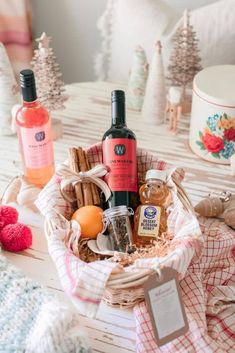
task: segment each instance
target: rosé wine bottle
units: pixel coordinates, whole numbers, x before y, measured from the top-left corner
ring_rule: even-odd
[[[50,117],[48,112],[40,103],[37,98],[34,74],[32,70],[27,69],[20,72],[20,82],[23,99],[23,103],[16,115],[17,132],[20,145],[20,151],[22,156],[24,175],[29,182],[40,187],[44,186],[51,178],[54,172],[54,162],[52,138]]]

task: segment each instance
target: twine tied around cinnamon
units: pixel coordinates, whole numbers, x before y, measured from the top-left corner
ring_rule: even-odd
[[[98,164],[91,169],[87,171],[81,172],[77,172],[73,171],[65,165],[60,165],[57,169],[57,174],[63,178],[60,185],[62,194],[64,198],[70,202],[76,201],[76,196],[71,196],[65,189],[70,185],[75,186],[76,184],[86,182],[90,182],[96,184],[103,192],[105,196],[106,202],[111,195],[111,191],[106,182],[101,179],[107,172],[107,168],[102,164]]]

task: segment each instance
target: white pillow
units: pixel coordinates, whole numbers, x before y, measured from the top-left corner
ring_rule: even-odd
[[[103,47],[107,48],[105,53],[108,66],[106,69],[106,79],[111,80],[126,81],[132,64],[132,58],[134,47],[139,44],[145,49],[149,63],[153,54],[155,42],[160,39],[163,45],[163,56],[165,68],[168,66],[169,57],[172,47],[172,38],[181,20],[178,9],[168,5],[176,2],[176,0],[171,1],[167,0],[163,1],[159,0],[109,0],[109,8],[112,1],[112,8],[109,15],[109,31],[104,38]],[[235,64],[235,0],[222,0],[191,11],[190,18],[199,39],[199,47],[201,51],[202,63],[203,67],[219,64]],[[205,0],[200,0],[199,4],[209,3]],[[189,1],[182,0],[181,5]]]
[[[200,53],[202,60],[201,64],[204,67],[221,64],[235,64],[235,0],[222,0],[202,8],[196,9],[191,12],[191,24],[193,25],[198,37],[199,41],[198,45],[200,49]]]
[[[149,60],[154,50],[154,44],[159,39],[167,38],[170,33],[177,22],[179,18],[177,11],[163,1],[159,0],[149,0],[145,1],[141,0],[116,0],[114,6],[112,28],[112,37],[110,45],[110,59],[108,71],[108,80],[126,80],[131,66],[133,53],[135,46],[139,44],[143,47],[147,54]]]

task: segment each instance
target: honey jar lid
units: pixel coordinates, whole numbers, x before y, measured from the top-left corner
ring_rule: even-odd
[[[201,98],[211,104],[220,105],[230,107],[235,107],[235,65],[218,65],[214,66],[208,67],[199,72],[194,78],[193,85],[193,89],[195,93]]]
[[[162,181],[166,182],[167,176],[167,174],[165,170],[164,170],[150,169],[152,170],[148,170],[146,174],[145,180],[154,179],[162,180]]]

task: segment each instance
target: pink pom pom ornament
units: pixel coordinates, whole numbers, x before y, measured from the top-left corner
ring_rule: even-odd
[[[32,233],[30,229],[30,228],[23,224],[19,223],[14,223],[16,224],[9,224],[3,228],[0,232],[0,242],[5,250],[13,252],[16,252],[24,250],[28,248],[32,245]]]
[[[1,229],[7,225],[9,224],[13,224],[17,222],[18,218],[18,213],[16,209],[10,206],[8,206],[2,205],[4,206],[0,206],[0,229]]]

